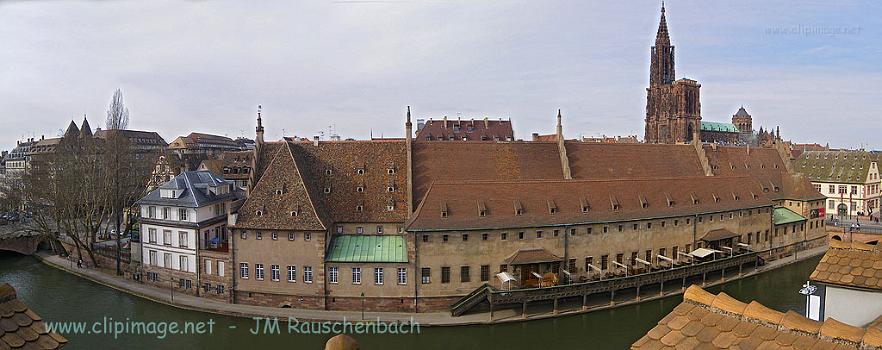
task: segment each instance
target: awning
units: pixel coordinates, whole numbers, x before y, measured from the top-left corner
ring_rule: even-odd
[[[517,279],[512,275],[507,272],[501,272],[495,275],[500,280],[500,282],[504,284],[505,283],[513,281],[517,281]]]
[[[708,256],[710,256],[715,253],[722,253],[721,251],[705,248],[698,248],[691,253],[691,255],[700,258],[704,258]]]
[[[741,236],[738,234],[730,231],[726,229],[717,229],[708,231],[705,235],[701,237],[701,240],[706,241],[717,241],[734,237]]]
[[[504,260],[506,264],[513,265],[518,265],[553,262],[559,262],[563,259],[542,248],[534,248],[532,249],[523,249],[519,250]]]

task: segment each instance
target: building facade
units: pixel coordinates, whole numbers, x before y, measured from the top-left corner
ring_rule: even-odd
[[[179,292],[230,301],[232,269],[228,226],[228,217],[238,204],[241,194],[232,184],[209,172],[183,172],[168,182],[160,186],[138,201],[140,209],[140,223],[143,279],[148,283],[165,288],[173,288]]]
[[[880,155],[873,152],[840,150],[836,151],[810,151],[802,152],[799,158],[794,161],[794,169],[808,178],[819,192],[827,197],[825,209],[826,216],[848,217],[878,213],[880,205],[882,182],[879,171]]]

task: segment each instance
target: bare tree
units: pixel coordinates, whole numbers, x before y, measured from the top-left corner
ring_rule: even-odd
[[[129,111],[125,105],[121,89],[117,89],[114,93],[107,111],[107,116],[105,125],[106,129],[113,130],[124,130],[128,128],[129,116]]]

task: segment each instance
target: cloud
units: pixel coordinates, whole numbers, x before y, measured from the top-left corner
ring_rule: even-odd
[[[563,109],[567,136],[633,134],[642,136],[649,53],[658,20],[658,2],[480,2],[452,1],[220,2],[46,2],[0,2],[0,127],[0,147],[9,149],[23,135],[51,135],[85,113],[95,127],[103,123],[104,110],[114,89],[122,87],[132,114],[132,128],[159,131],[167,140],[194,131],[252,137],[256,105],[263,104],[269,139],[294,134],[308,137],[332,126],[345,137],[402,136],[404,105],[412,105],[417,117],[511,117],[518,137],[527,138],[531,132],[551,132],[557,107]],[[700,80],[704,120],[726,121],[741,103],[748,107],[759,125],[781,125],[783,134],[801,141],[856,146],[863,142],[882,146],[871,134],[882,109],[872,92],[881,90],[879,20],[860,7],[873,4],[814,2],[795,8],[780,2],[715,3],[680,1],[668,5],[668,21],[677,53],[677,74]],[[833,36],[767,35],[766,28],[791,25],[861,25],[861,34]]]

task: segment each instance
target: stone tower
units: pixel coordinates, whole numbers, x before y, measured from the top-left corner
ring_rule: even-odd
[[[732,123],[738,128],[739,132],[744,133],[752,133],[752,116],[747,112],[742,105],[739,110],[733,115],[732,119]]]
[[[655,44],[651,49],[650,82],[647,92],[647,100],[644,141],[648,143],[687,143],[699,140],[701,115],[700,110],[700,85],[696,80],[684,79],[675,80],[675,74],[674,47],[671,43],[666,22],[664,5],[662,5],[660,21],[656,37]]]

